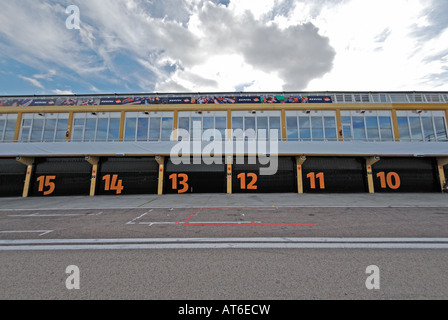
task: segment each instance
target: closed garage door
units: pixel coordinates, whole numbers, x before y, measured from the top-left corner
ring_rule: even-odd
[[[438,180],[437,167],[435,159],[429,158],[381,158],[381,160],[373,165],[373,175],[375,190],[375,192],[440,192],[440,184]]]
[[[364,168],[365,166],[365,160],[361,158],[331,157],[309,157],[304,163],[302,167],[302,175],[304,190],[305,193],[359,193],[367,191],[367,180]]]
[[[114,195],[137,194],[156,194],[158,185],[158,164],[154,157],[149,158],[101,158],[99,165],[99,172],[96,195]]]
[[[24,184],[26,174],[27,166],[22,164],[18,162],[14,159],[0,159],[0,197],[17,197],[22,195]]]

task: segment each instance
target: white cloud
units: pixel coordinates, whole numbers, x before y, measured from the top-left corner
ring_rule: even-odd
[[[72,90],[64,90],[56,89],[52,91],[54,94],[61,95],[72,95],[74,94]]]
[[[45,89],[45,88],[41,82],[36,79],[28,77],[22,75],[18,75],[18,77],[28,82],[34,86],[41,89]]]

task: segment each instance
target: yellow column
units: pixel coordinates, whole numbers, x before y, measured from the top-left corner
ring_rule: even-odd
[[[178,130],[178,111],[174,111],[173,124],[173,133],[177,133],[175,134],[173,134],[173,139],[171,140],[176,141],[178,140],[177,128]]]
[[[281,110],[281,114],[282,132],[282,141],[287,141],[287,135],[286,118],[286,113],[285,109],[283,109]]]
[[[297,178],[298,192],[299,194],[303,194],[303,183],[302,168],[303,164],[306,160],[306,157],[304,156],[300,156],[302,157],[296,157],[297,173]]]
[[[397,114],[395,109],[394,108],[391,112],[392,116],[392,123],[395,137],[395,141],[400,141],[400,136],[398,123]]]
[[[125,119],[126,113],[127,112],[123,111],[121,113],[120,123],[119,138],[120,143],[121,142],[124,141],[124,135]]]
[[[19,112],[17,115],[17,120],[15,128],[14,138],[13,142],[18,142],[20,133],[21,126],[22,120],[22,112]]]
[[[164,173],[164,169],[165,157],[161,156],[156,156],[156,160],[159,165],[159,169],[158,184],[158,195],[163,195],[163,189]]]
[[[95,196],[95,194],[97,179],[98,169],[99,157],[95,157],[89,156],[87,157],[86,158],[86,162],[87,161],[91,164],[92,164],[91,186],[90,187],[90,196]]]
[[[71,141],[72,133],[73,124],[74,118],[74,113],[70,111],[68,121],[68,125],[66,135],[66,142]]]
[[[442,158],[438,158],[437,161],[439,177],[441,189],[443,192],[443,187],[446,181],[446,178],[444,170],[444,166],[448,165],[448,158],[446,157]]]
[[[232,136],[231,134],[232,124],[232,114],[231,110],[227,110],[227,140],[231,140]]]
[[[366,167],[368,183],[368,189],[371,194],[375,193],[374,187],[373,174],[372,167],[375,163],[379,161],[381,159],[378,157],[369,157],[371,158],[366,158]]]
[[[336,109],[336,119],[337,129],[338,141],[343,141],[343,133],[341,117],[341,111],[340,109]]]
[[[17,156],[16,160],[21,163],[27,166],[27,168],[25,180],[22,197],[27,198],[29,193],[29,189],[31,181],[32,174],[34,167],[34,158],[18,157]]]
[[[231,157],[227,157],[226,162],[227,166],[226,170],[227,170],[226,174],[227,184],[227,194],[232,194],[232,168],[233,158]]]

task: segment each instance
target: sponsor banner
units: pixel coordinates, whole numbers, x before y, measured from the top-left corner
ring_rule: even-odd
[[[124,97],[82,98],[78,99],[62,97],[54,99],[0,99],[0,107],[17,107],[40,106],[79,106],[102,105],[147,105],[170,104],[256,104],[260,103],[271,104],[294,103],[332,103],[332,98],[328,96],[276,96],[248,96],[244,97],[226,96],[211,96],[189,97]]]
[[[197,101],[194,103],[199,104],[235,104],[237,100],[236,99],[235,97],[222,97],[208,96],[204,96],[206,97],[201,97],[194,99]]]
[[[309,96],[311,97],[307,97],[307,101],[303,103],[332,103],[332,98],[328,96]]]
[[[261,99],[262,100],[260,96],[253,96],[251,97],[236,97],[236,103],[244,103],[246,104],[261,103]]]

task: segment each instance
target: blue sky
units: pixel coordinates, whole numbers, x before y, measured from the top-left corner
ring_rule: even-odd
[[[2,2],[0,13],[0,95],[131,93],[166,92],[269,91],[340,91],[448,90],[448,2],[444,0],[313,0],[151,0],[22,0]],[[69,16],[65,11],[69,5],[77,5],[80,11],[80,29],[67,29],[65,22]]]

